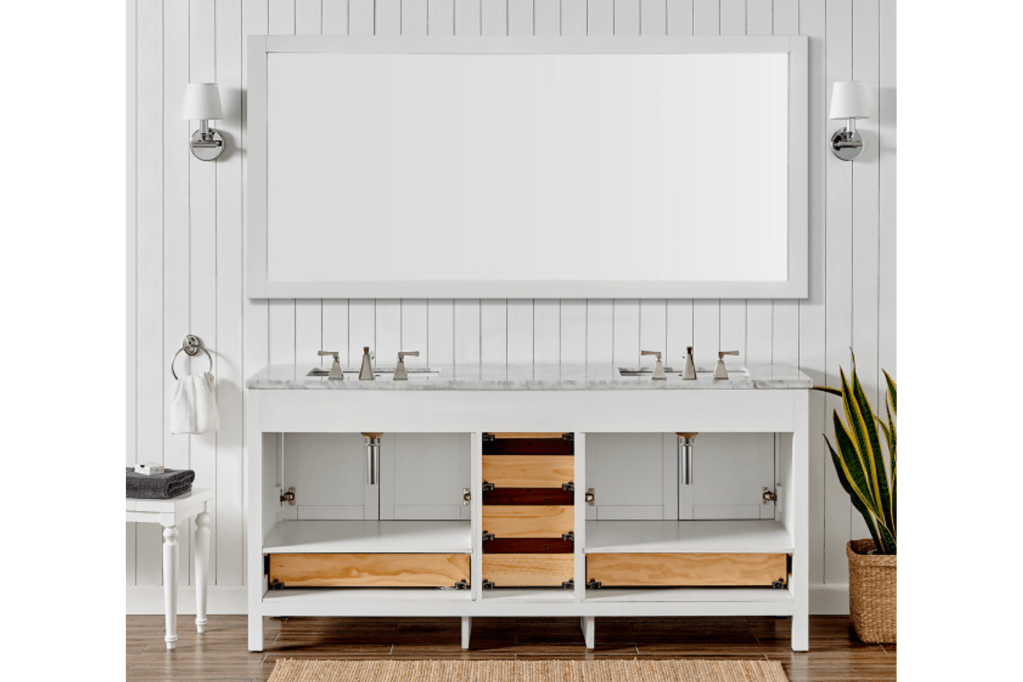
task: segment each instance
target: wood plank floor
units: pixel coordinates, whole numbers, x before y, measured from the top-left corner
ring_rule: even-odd
[[[810,622],[810,653],[795,653],[790,650],[790,619],[769,617],[687,618],[597,618],[596,649],[587,653],[577,618],[474,618],[470,652],[460,650],[460,621],[455,618],[268,618],[264,620],[265,651],[247,652],[246,616],[210,616],[206,634],[197,636],[192,617],[179,616],[177,649],[168,653],[163,640],[164,616],[127,616],[126,639],[127,682],[189,681],[193,680],[266,681],[279,658],[337,659],[424,658],[598,658],[612,656],[631,658],[763,658],[781,661],[791,682],[849,682],[894,681],[896,677],[896,646],[864,644],[857,639],[846,616],[812,616]]]

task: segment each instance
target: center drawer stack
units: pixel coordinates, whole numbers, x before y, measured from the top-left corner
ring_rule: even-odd
[[[572,587],[574,572],[574,441],[572,433],[486,433],[483,437],[482,463],[483,483],[482,507],[483,547],[482,577],[484,589],[511,587]]]

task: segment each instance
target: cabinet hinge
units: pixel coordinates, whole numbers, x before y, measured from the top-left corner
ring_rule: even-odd
[[[586,491],[585,496],[585,501],[587,505],[591,506],[595,506],[595,488],[591,488]]]
[[[569,482],[562,484],[561,488],[562,488],[563,491],[574,492],[574,481],[569,481]]]
[[[462,506],[469,506],[471,502],[471,492],[469,488],[463,488],[462,493]]]
[[[777,502],[777,496],[776,492],[766,487],[762,487],[762,504],[765,505],[771,502]]]
[[[574,589],[574,579],[569,579],[568,581],[562,582],[562,588],[565,589]]]
[[[485,590],[495,589],[495,584],[485,579],[482,582],[482,588]]]
[[[482,437],[483,442],[492,442],[496,439],[495,438],[494,434],[490,433],[484,433],[483,432]]]
[[[292,506],[296,506],[296,488],[291,486],[288,490],[280,495],[280,503],[288,502]]]
[[[602,583],[591,578],[587,586],[588,589],[599,589],[602,587]]]
[[[565,441],[570,442],[574,442],[574,433],[566,433],[562,435],[562,439]]]
[[[494,540],[495,538],[494,534],[490,533],[485,530],[484,529],[482,536],[482,541],[485,542]]]
[[[575,538],[574,533],[574,531],[570,531],[569,533],[565,534],[562,535],[562,540],[568,540],[574,542]]]
[[[493,492],[495,489],[495,485],[486,481],[483,481],[482,486],[482,492]]]
[[[464,578],[454,584],[454,589],[459,590],[468,590],[470,587],[466,579]]]

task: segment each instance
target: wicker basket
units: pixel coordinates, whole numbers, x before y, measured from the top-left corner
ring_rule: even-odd
[[[850,616],[857,635],[865,643],[896,643],[897,605],[897,555],[867,555],[876,547],[872,539],[850,541],[846,547],[849,564],[850,602]]]

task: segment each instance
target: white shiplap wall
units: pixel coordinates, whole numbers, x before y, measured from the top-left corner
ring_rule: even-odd
[[[848,368],[850,346],[872,397],[882,396],[881,367],[896,376],[895,1],[882,0],[134,0],[128,4],[128,421],[126,462],[160,461],[168,466],[194,469],[203,485],[216,485],[217,501],[213,522],[210,611],[243,611],[243,379],[269,363],[308,363],[320,348],[339,349],[349,364],[358,362],[363,344],[373,346],[381,357],[393,357],[399,348],[421,348],[426,363],[452,368],[456,375],[478,371],[479,364],[586,363],[610,373],[616,364],[637,364],[640,347],[665,348],[668,362],[678,364],[687,344],[708,360],[718,348],[738,348],[747,362],[795,362],[818,383],[836,384],[839,364]],[[804,300],[318,300],[250,301],[244,297],[243,272],[246,34],[436,35],[809,35],[810,42],[810,297]],[[836,478],[822,440],[814,440],[811,468],[812,610],[841,613],[846,607],[844,542],[866,534]],[[169,436],[166,419],[170,380],[167,364],[186,333],[198,334],[215,355],[221,428],[215,435]],[[831,82],[854,78],[879,88],[874,116],[859,125],[868,149],[856,163],[840,163],[824,146],[838,123],[826,120]],[[186,150],[191,123],[181,120],[182,92],[189,81],[214,80],[220,84],[226,119],[217,123],[231,150],[215,163],[198,162]],[[128,611],[158,611],[162,608],[160,534],[156,526],[126,524]],[[833,399],[812,393],[813,431],[828,432]],[[191,546],[183,534],[179,570],[191,580]]]

